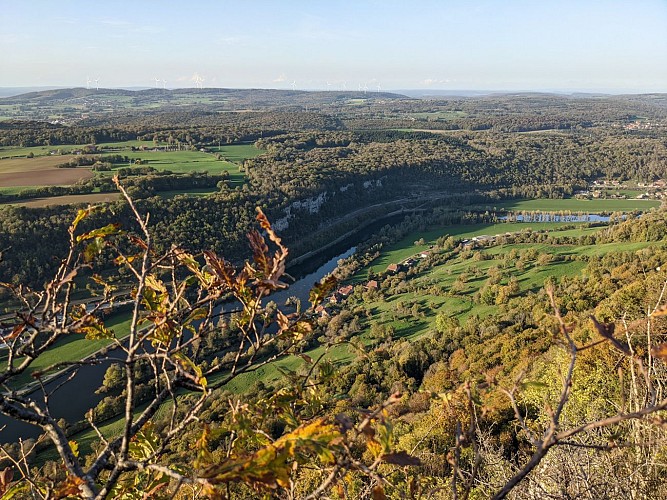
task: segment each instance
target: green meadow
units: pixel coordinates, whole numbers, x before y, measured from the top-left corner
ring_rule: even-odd
[[[487,204],[480,207],[483,209],[504,209],[510,211],[536,211],[551,212],[568,211],[593,214],[605,212],[628,212],[636,210],[643,211],[647,211],[653,208],[660,206],[660,201],[656,200],[618,199],[593,199],[589,200],[570,198],[564,199],[548,199],[514,200],[499,202],[492,204]]]

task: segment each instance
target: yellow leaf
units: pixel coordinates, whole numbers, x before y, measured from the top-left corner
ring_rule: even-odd
[[[73,455],[77,458],[79,457],[79,447],[77,442],[73,440],[71,440],[70,442],[69,440],[69,445],[72,451]]]

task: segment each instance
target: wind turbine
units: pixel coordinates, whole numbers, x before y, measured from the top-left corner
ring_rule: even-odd
[[[166,89],[166,85],[167,81],[164,79],[162,80],[163,84],[163,89],[167,90]]]
[[[91,81],[90,77],[88,75],[86,82],[86,88],[89,89],[90,89],[90,85]]]
[[[379,82],[377,85],[377,92],[380,93],[381,91],[381,86]]]
[[[366,83],[364,83],[364,88],[363,86],[364,94],[366,94],[367,93],[368,87]]]
[[[291,84],[292,90],[294,91],[296,87],[296,81],[294,80]]]
[[[98,76],[95,80],[96,88],[96,90],[99,90],[99,78]]]
[[[343,81],[343,89],[344,91],[348,90],[346,88],[346,81]]]
[[[327,90],[329,91],[331,88],[331,83],[327,81]]]
[[[160,79],[156,77],[154,78],[155,82],[155,87],[158,88],[159,88],[159,85]]]

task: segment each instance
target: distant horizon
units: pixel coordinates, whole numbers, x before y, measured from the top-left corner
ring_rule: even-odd
[[[528,94],[532,93],[562,95],[582,94],[615,96],[626,95],[667,94],[667,90],[663,91],[645,91],[630,89],[559,89],[555,88],[543,89],[484,89],[480,88],[442,89],[404,88],[402,89],[382,89],[381,93],[403,94],[409,97],[448,96],[470,97],[500,94]],[[109,90],[144,91],[149,90],[165,90],[169,91],[180,90],[265,90],[311,92],[364,92],[364,89],[337,89],[333,90],[324,88],[292,89],[273,87],[204,87],[198,88],[193,86],[173,87],[164,88],[147,86],[130,85],[126,86],[100,87],[98,91]],[[6,98],[34,92],[71,89],[96,90],[98,89],[81,86],[54,85],[42,85],[38,86],[0,86],[0,98]],[[377,94],[377,90],[366,89],[369,95]]]

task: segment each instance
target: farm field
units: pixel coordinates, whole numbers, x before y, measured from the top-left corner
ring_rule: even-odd
[[[93,176],[91,170],[83,167],[77,168],[58,168],[56,166],[70,161],[75,156],[63,155],[28,158],[15,158],[0,160],[0,187],[18,187],[68,185]]]
[[[169,170],[176,173],[202,172],[206,171],[211,174],[219,174],[225,171],[232,170],[237,166],[229,162],[217,160],[214,155],[197,151],[125,151],[121,150],[117,153],[136,159],[146,160],[148,166],[161,170]],[[119,164],[118,167],[121,168],[128,165]]]
[[[66,205],[87,203],[92,204],[111,202],[119,199],[119,193],[113,192],[107,193],[93,193],[77,195],[69,195],[40,198],[36,198],[12,203],[12,205],[36,208],[58,205]]]
[[[219,191],[215,188],[199,188],[195,189],[187,190],[183,190],[163,191],[156,194],[164,198],[172,198],[179,195],[196,196],[206,196]]]
[[[54,145],[42,146],[20,147],[8,146],[0,147],[0,159],[22,157],[26,157],[31,153],[36,157],[50,155],[50,152],[59,150],[65,154],[74,150],[81,149],[86,146],[83,144],[78,145]],[[60,157],[60,155],[56,155],[55,157]]]
[[[236,163],[241,163],[243,160],[253,158],[259,156],[264,153],[264,151],[255,147],[253,144],[239,144],[237,145],[228,145],[210,148],[214,153],[219,153],[228,161]]]
[[[141,148],[153,149],[156,145],[151,141],[136,141],[130,141],[99,144],[96,155],[119,154],[144,161],[145,165],[162,171],[166,170],[179,174],[195,172],[207,172],[212,175],[218,175],[228,171],[231,186],[239,186],[245,182],[245,177],[240,168],[243,160],[261,155],[263,151],[256,148],[251,144],[237,144],[211,148],[212,153],[197,151],[169,151],[131,150]],[[25,190],[41,186],[67,186],[94,176],[112,176],[114,171],[92,172],[90,168],[83,167],[73,168],[57,168],[57,166],[73,159],[75,155],[49,155],[55,146],[39,146],[28,148],[2,148],[0,154],[11,157],[0,160],[0,195],[16,195]],[[113,193],[106,195],[94,193],[85,195],[60,196],[49,198],[31,199],[14,204],[31,207],[41,207],[49,205],[62,205],[74,203],[98,203],[112,200],[116,198]],[[191,194],[199,196],[218,191],[212,188],[164,192],[162,196],[171,197],[177,194]],[[116,164],[115,168],[127,167],[129,164]],[[223,157],[222,161],[216,158],[218,153]],[[80,146],[66,146],[72,150]],[[35,158],[26,158],[31,152]]]
[[[493,205],[485,205],[482,207],[491,208],[503,209],[511,211],[549,211],[553,212],[562,211],[568,211],[595,214],[596,213],[620,211],[621,212],[627,212],[636,210],[645,211],[660,206],[660,201],[656,200],[616,199],[600,199],[586,200],[571,198],[565,199],[548,199],[514,200],[494,203]]]

